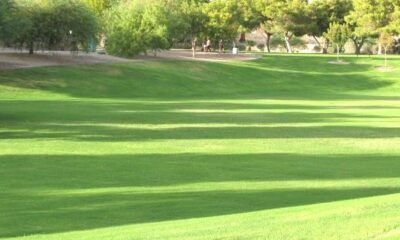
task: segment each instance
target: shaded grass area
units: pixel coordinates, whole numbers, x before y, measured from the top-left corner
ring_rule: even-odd
[[[395,235],[400,222],[398,211],[400,187],[400,82],[395,73],[374,72],[381,59],[346,57],[351,64],[342,66],[327,64],[331,56],[290,56],[275,55],[251,62],[215,63],[168,61],[139,62],[131,64],[44,68],[0,72],[0,238],[30,235],[27,239],[148,239],[328,239],[362,239]],[[400,69],[400,58],[392,58],[390,63]],[[352,225],[350,230],[337,230]]]
[[[214,216],[296,206],[390,194],[400,193],[400,183],[398,179],[400,168],[399,156],[365,155],[326,155],[265,154],[219,155],[170,154],[161,155],[121,155],[89,156],[7,155],[0,158],[2,172],[2,176],[9,181],[1,186],[7,190],[2,191],[1,210],[3,217],[0,221],[4,236],[12,235],[8,229],[15,229],[15,223],[23,225],[22,234],[61,232],[143,223]],[[15,172],[19,172],[19,177],[15,180]],[[38,226],[46,228],[41,230]]]
[[[223,98],[240,99],[244,97],[257,98],[271,97],[278,98],[333,98],[344,97],[340,94],[351,91],[372,90],[391,86],[394,82],[396,72],[388,73],[374,73],[373,68],[381,61],[367,58],[347,58],[353,64],[342,66],[327,64],[330,58],[326,56],[304,56],[290,57],[278,55],[276,56],[269,56],[257,61],[228,64],[214,63],[185,62],[181,61],[150,62],[135,63],[135,67],[128,65],[119,65],[116,69],[115,65],[90,66],[36,69],[2,72],[0,80],[3,85],[20,88],[37,89],[69,95],[73,97],[127,99],[133,98],[170,99],[186,99],[190,98],[203,99],[219,99]],[[397,64],[398,59],[391,60]]]

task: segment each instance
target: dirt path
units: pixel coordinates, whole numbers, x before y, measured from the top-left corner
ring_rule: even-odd
[[[178,60],[209,61],[215,62],[238,61],[253,60],[258,58],[256,56],[249,54],[243,54],[235,55],[228,53],[221,54],[219,53],[205,53],[201,52],[197,53],[196,58],[193,58],[190,50],[175,50],[159,52],[156,57],[148,56],[139,56],[133,59],[120,58],[104,54],[92,53],[83,53],[71,54],[71,52],[65,51],[41,51],[37,52],[33,55],[29,55],[27,52],[23,52],[11,49],[2,49],[0,52],[0,69],[11,69],[26,68],[50,66],[71,65],[93,64],[106,63],[124,63],[145,60],[171,59]]]
[[[188,50],[171,50],[169,51],[162,51],[157,54],[157,57],[149,57],[147,58],[151,58],[174,59],[183,60],[206,61],[218,62],[237,61],[241,61],[254,60],[258,58],[255,54],[242,53],[240,54],[234,55],[227,51],[224,53],[208,52],[210,53],[202,52],[197,52],[195,58],[192,57],[192,51]]]
[[[52,52],[44,51],[46,52],[38,52],[33,55],[27,54],[29,53],[12,50],[4,50],[4,49],[0,51],[0,69],[9,69],[22,68],[41,67],[48,66],[69,65],[93,64],[102,63],[128,62],[135,61],[133,60],[115,57],[103,54],[91,53],[85,53],[71,54],[71,52],[54,51]]]

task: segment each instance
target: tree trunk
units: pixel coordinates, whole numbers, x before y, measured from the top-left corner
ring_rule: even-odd
[[[355,53],[356,55],[360,55],[361,53],[361,47],[358,45],[356,45]]]
[[[340,55],[340,49],[339,44],[336,44],[337,48],[336,52],[337,50],[337,62],[341,61],[340,60],[339,53]]]
[[[246,40],[246,34],[245,33],[241,33],[240,36],[239,42],[245,42]]]
[[[196,39],[192,40],[192,57],[195,58],[196,56]]]
[[[378,55],[382,55],[382,44],[379,44],[378,47]]]
[[[385,63],[385,68],[387,68],[387,47],[384,47]]]
[[[360,38],[362,39],[356,38],[352,38],[352,39],[354,43],[355,49],[355,53],[357,56],[361,54],[361,50],[365,40],[365,38]]]
[[[321,50],[321,53],[325,53],[323,51],[323,47],[320,42],[314,34],[313,37],[318,46]]]
[[[29,44],[29,53],[31,56],[34,52],[34,44],[35,43],[31,42]]]
[[[288,53],[293,53],[293,52],[290,42],[291,37],[292,39],[293,34],[285,33],[285,38],[286,48]]]
[[[323,48],[322,51],[323,54],[327,54],[328,52],[329,43],[330,43],[329,39],[326,38],[324,42]]]
[[[269,53],[271,52],[270,45],[271,38],[273,34],[268,32],[264,32],[263,30],[263,35],[264,35],[266,42],[266,46],[268,54]]]

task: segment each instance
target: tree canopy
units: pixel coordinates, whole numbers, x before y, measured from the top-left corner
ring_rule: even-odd
[[[19,47],[26,47],[33,53],[35,46],[47,49],[66,49],[75,48],[79,45],[83,47],[87,47],[90,41],[95,41],[98,26],[96,18],[88,8],[81,2],[77,0],[66,0],[62,1],[54,0],[39,0],[33,1],[19,0],[9,1],[8,5],[3,3],[2,6],[7,5],[8,11],[6,19],[7,22],[2,24],[2,30],[8,33],[2,35],[2,40],[8,45]]]
[[[348,40],[351,34],[351,30],[347,24],[341,24],[336,22],[332,22],[334,23],[331,23],[328,30],[325,34],[325,37],[331,41],[336,47],[337,56],[339,61],[339,55],[341,50]]]
[[[197,39],[203,40],[209,38],[216,42],[221,40],[233,42],[240,33],[257,30],[265,36],[265,42],[269,52],[271,37],[275,34],[282,36],[287,52],[293,52],[291,39],[296,36],[308,35],[313,37],[321,49],[326,53],[331,40],[326,37],[333,23],[348,26],[350,30],[350,39],[354,44],[356,54],[360,53],[363,46],[367,39],[378,39],[382,32],[389,33],[393,37],[400,32],[400,0],[224,0],[154,0],[150,1],[132,0],[2,0],[0,4],[0,40],[6,45],[33,50],[37,48],[52,49],[69,49],[76,46],[85,50],[89,43],[95,43],[98,38],[106,39],[106,50],[112,54],[124,56],[132,56],[150,51],[156,52],[161,49],[167,49],[179,42],[196,44]]]

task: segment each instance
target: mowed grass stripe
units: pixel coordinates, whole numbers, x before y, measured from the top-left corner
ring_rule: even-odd
[[[0,234],[0,238],[23,239],[276,239],[366,239],[395,238],[400,224],[398,205],[400,189],[400,81],[397,77],[400,71],[400,58],[394,57],[389,60],[394,72],[380,72],[375,70],[383,58],[345,57],[351,64],[342,66],[327,64],[334,56],[306,55],[269,55],[257,61],[226,63],[167,61],[138,62],[127,64],[39,68],[0,72]]]

